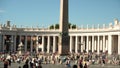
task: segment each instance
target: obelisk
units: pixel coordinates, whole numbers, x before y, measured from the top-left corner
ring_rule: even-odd
[[[68,32],[69,34],[68,29],[69,29],[68,22],[68,0],[60,0],[60,23],[59,21],[60,25],[59,23],[60,27],[59,29],[60,31],[59,39],[59,43],[58,47],[59,45],[58,52],[61,56],[62,55],[68,55],[69,51],[69,36]]]

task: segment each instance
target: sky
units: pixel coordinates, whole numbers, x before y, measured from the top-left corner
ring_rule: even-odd
[[[18,27],[22,26],[23,27],[49,27],[50,25],[59,23],[60,9],[60,0],[0,0],[0,24],[5,24],[7,20],[10,20],[11,22],[11,24],[15,24]],[[90,26],[99,24],[101,27],[104,24],[109,25],[109,23],[113,23],[114,25],[114,20],[116,17],[119,21],[120,19],[120,0],[69,0],[69,22],[73,24],[76,24],[78,27],[82,25],[85,26],[90,25]]]

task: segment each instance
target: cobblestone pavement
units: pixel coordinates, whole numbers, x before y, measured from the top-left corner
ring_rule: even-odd
[[[42,64],[42,67],[45,68],[68,68],[63,64]],[[105,66],[99,65],[91,65],[87,68],[120,68],[120,65],[103,65]],[[19,64],[17,63],[13,63],[10,65],[12,66],[8,68],[18,68],[18,66],[21,66],[22,67],[24,63]],[[0,62],[0,68],[3,68],[3,64],[4,63]],[[72,63],[71,67],[73,65]]]

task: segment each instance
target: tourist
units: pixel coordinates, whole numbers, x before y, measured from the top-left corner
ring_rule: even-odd
[[[25,63],[23,66],[23,68],[29,68],[28,61],[27,59]]]
[[[21,68],[21,66],[17,67],[20,68]]]
[[[33,63],[34,65],[33,61],[30,61],[30,68],[33,68]]]
[[[73,68],[78,68],[77,65],[73,65]]]
[[[102,60],[103,64],[105,64],[105,60],[104,59]]]
[[[87,63],[85,63],[84,68],[88,68],[87,65]]]
[[[37,68],[42,68],[42,66],[40,62],[39,63],[39,64]]]
[[[8,59],[9,65],[10,67],[11,65],[11,59]]]
[[[119,66],[120,64],[120,59],[118,62]]]
[[[79,67],[82,68],[83,68],[83,63],[82,65],[83,61],[83,57],[81,57],[81,59],[79,61]]]
[[[70,63],[70,59],[67,59],[66,62],[66,66],[69,68],[71,67]]]
[[[8,68],[9,64],[8,60],[5,60],[4,63],[4,68]]]

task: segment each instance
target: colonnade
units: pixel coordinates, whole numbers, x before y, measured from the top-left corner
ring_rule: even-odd
[[[23,44],[23,51],[26,52],[28,51],[33,52],[34,50],[35,49],[38,53],[39,49],[38,51],[39,47],[41,50],[41,52],[48,53],[52,52],[53,53],[57,52],[58,50],[58,40],[59,42],[58,36],[54,36],[53,34],[53,36],[49,35],[43,36],[45,35],[38,36],[40,35],[34,36],[36,35],[0,35],[0,46],[1,50],[0,48],[1,51],[5,51],[6,47],[5,47],[6,45],[9,46],[9,50],[12,51],[16,52],[17,51],[18,51],[19,46],[18,46],[21,41]],[[118,52],[116,53],[120,54],[120,35],[70,35],[70,48],[69,48],[71,53],[88,52],[86,53],[91,52],[97,52],[99,54],[101,52],[106,52],[107,50],[108,54],[112,54],[114,52]],[[8,44],[8,39],[9,41],[10,44]]]
[[[9,52],[14,52],[18,51],[19,45],[22,41],[23,46],[22,47],[23,52],[28,52],[26,51],[33,52],[35,50],[37,53],[39,48],[41,51],[42,52],[50,53],[51,52],[55,53],[58,49],[57,46],[58,48],[58,37],[56,36],[42,36],[28,35],[17,35],[19,36],[13,35],[0,35],[0,44],[1,42],[0,47],[1,48],[0,51],[3,52],[6,50],[11,51]]]
[[[107,51],[109,47],[107,46],[109,45],[108,42],[108,37],[104,35],[105,36],[101,36],[97,35],[99,36],[70,36],[70,52],[75,52],[75,53],[87,51],[85,52],[95,52],[95,51],[99,54],[100,51],[103,52]]]
[[[120,54],[120,36],[118,35],[88,35],[84,36],[76,35],[72,35],[74,36],[70,36],[70,52],[78,53],[81,52],[88,52],[86,53],[91,52],[97,52],[97,54],[100,54],[100,52],[108,52],[108,54],[116,53]]]
[[[12,36],[9,35],[8,37],[4,35],[0,35],[0,51],[3,52],[5,51],[3,50],[7,50],[16,51],[16,44],[17,46],[16,41],[16,35],[10,35]],[[14,41],[15,41],[15,42],[14,43]],[[8,48],[10,49],[7,49]]]

